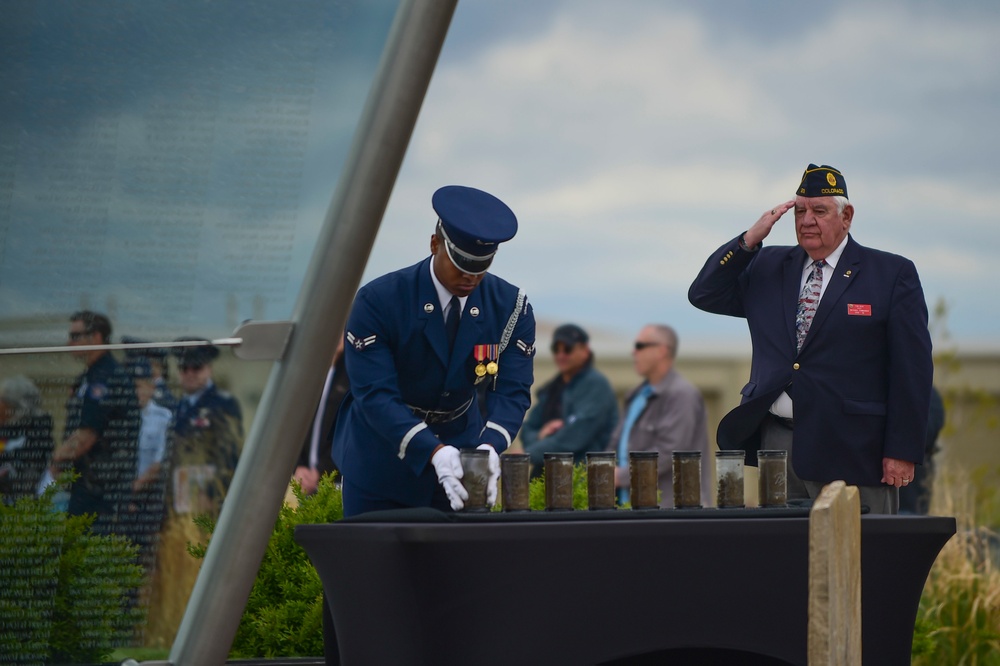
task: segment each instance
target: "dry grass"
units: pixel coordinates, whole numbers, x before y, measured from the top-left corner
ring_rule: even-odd
[[[944,469],[936,480],[932,514],[956,516],[958,527],[956,534],[943,548],[928,577],[921,600],[914,641],[913,666],[985,666],[1000,665],[1000,570],[997,565],[1000,557],[1000,539],[992,519],[996,514],[996,496],[992,489],[970,481],[985,475],[985,471],[972,475],[953,469]]]

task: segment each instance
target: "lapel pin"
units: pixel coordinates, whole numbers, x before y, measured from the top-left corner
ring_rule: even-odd
[[[424,311],[427,313],[432,313],[434,310],[434,305],[430,303],[426,303],[424,306]]]
[[[844,277],[850,277],[852,273],[852,271],[851,270],[847,270],[844,274]]]
[[[476,317],[479,315],[480,311],[478,307],[473,306],[470,310],[469,312],[471,316]]]

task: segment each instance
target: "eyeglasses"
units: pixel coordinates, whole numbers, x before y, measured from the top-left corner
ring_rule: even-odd
[[[181,372],[196,372],[201,370],[204,366],[204,364],[183,364],[178,367]]]
[[[559,343],[552,345],[551,350],[553,354],[570,354],[576,346],[574,345],[566,345],[563,343]]]
[[[634,344],[635,351],[640,351],[648,347],[655,346],[660,346],[665,343],[654,342],[640,341],[636,341]]]
[[[88,331],[71,331],[67,334],[70,341],[77,341],[87,336],[92,335],[93,331],[86,330]]]

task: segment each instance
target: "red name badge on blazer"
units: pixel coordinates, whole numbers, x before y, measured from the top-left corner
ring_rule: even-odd
[[[861,316],[871,316],[872,314],[870,304],[856,304],[848,303],[848,315]]]

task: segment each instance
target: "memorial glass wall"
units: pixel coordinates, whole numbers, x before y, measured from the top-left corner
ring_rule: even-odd
[[[269,0],[7,0],[0,16],[0,493],[0,663],[85,663],[126,656],[130,647],[170,648],[199,566],[185,545],[207,538],[191,517],[217,514],[272,364],[238,360],[228,346],[110,351],[53,348],[130,341],[168,343],[187,338],[225,340],[243,321],[288,320],[396,12],[395,1]],[[64,512],[81,506],[95,510],[98,519],[86,526]],[[70,318],[83,310],[106,316],[112,335],[104,339],[102,318]],[[80,475],[72,484],[59,475],[68,469]],[[160,387],[153,385],[158,368],[165,372]]]

